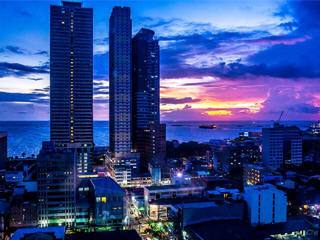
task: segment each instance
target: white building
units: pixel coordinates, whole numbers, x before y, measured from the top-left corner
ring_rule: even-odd
[[[286,162],[296,165],[302,165],[302,139],[299,128],[294,126],[290,127],[282,125],[276,122],[272,128],[262,128],[262,153],[264,165],[268,167],[273,170],[275,170],[280,167]]]
[[[267,184],[259,186],[249,186],[245,188],[244,198],[247,204],[248,208],[248,214],[249,220],[252,225],[260,225],[277,223],[286,222],[287,220],[287,198],[284,192],[278,189],[274,186],[270,184]]]
[[[145,204],[148,205],[148,203],[154,200],[156,200],[166,198],[174,198],[196,196],[200,196],[203,194],[204,188],[203,186],[189,185],[163,185],[161,186],[148,186],[144,187],[144,194]]]

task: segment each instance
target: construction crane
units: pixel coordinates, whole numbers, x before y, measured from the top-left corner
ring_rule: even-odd
[[[281,122],[280,121],[284,113],[284,111],[281,111],[280,115],[277,122]]]

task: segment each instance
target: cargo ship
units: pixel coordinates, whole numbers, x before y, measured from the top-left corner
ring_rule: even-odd
[[[213,125],[200,125],[199,128],[208,129],[216,129],[216,125],[212,124]]]

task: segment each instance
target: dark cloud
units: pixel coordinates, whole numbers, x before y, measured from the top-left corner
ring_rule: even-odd
[[[158,19],[157,21],[146,25],[146,27],[151,28],[156,28],[162,26],[171,24],[177,21],[179,19],[174,18],[172,19]]]
[[[189,97],[184,97],[186,98],[161,98],[161,103],[164,104],[178,104],[193,103],[202,101],[202,99],[193,98]]]
[[[48,55],[48,51],[39,51],[35,52],[35,54],[40,55]]]
[[[306,41],[299,41],[294,44],[281,44],[275,45],[250,57],[249,61],[258,65],[264,65],[271,70],[270,75],[291,78],[304,77],[309,78],[320,77],[320,61],[319,63],[320,54],[319,50],[320,46],[320,1],[291,1],[285,4],[280,15],[283,16],[289,16],[295,19],[291,22],[285,23],[281,26],[288,30],[294,30],[285,37],[290,38],[306,38]]]
[[[44,79],[42,78],[36,78],[30,77],[27,79],[34,81],[40,81]]]
[[[207,86],[212,86],[210,85],[214,83],[217,81],[208,81],[204,82],[200,82],[188,83],[182,84],[182,86],[202,86],[206,87]]]
[[[25,50],[24,50],[17,46],[13,46],[9,45],[10,46],[6,46],[5,49],[13,53],[18,54],[25,54]]]
[[[291,21],[293,22],[288,22],[279,24],[279,27],[283,28],[285,30],[292,31],[296,29],[299,25],[296,21]]]
[[[0,53],[4,53],[5,52],[17,54],[22,55],[33,55],[31,54],[40,55],[49,55],[48,52],[49,51],[39,50],[41,51],[31,52],[26,50],[18,46],[9,45],[0,49]]]
[[[267,76],[285,78],[292,78],[307,77],[311,78],[320,76],[320,71],[306,71],[303,67],[296,64],[290,63],[286,64],[286,63],[270,65],[267,65],[263,63],[256,65],[247,65],[240,63],[234,63],[228,64],[222,63],[209,69],[213,74],[221,76],[234,78],[243,76],[247,74],[250,74],[258,76]]]
[[[48,64],[46,64],[42,66],[30,66],[17,63],[0,62],[0,77],[13,76],[19,76],[17,77],[25,76],[31,74],[38,74],[49,73],[49,69],[47,65]]]
[[[285,78],[297,78],[304,77],[313,78],[320,77],[320,71],[307,71],[301,66],[295,64],[277,65],[268,65],[264,64],[252,65],[248,65],[240,63],[233,63],[227,64],[222,62],[218,64],[211,67],[204,67],[200,68],[189,66],[180,66],[180,70],[178,72],[177,68],[173,69],[168,69],[162,72],[162,77],[167,78],[197,77],[212,76],[216,76],[232,78],[236,79],[242,77],[249,75],[264,76],[276,77]],[[202,83],[190,83],[184,84],[189,86],[194,85],[200,85],[204,86],[209,85],[214,82],[204,82]]]
[[[225,36],[225,41],[235,40],[239,36],[238,40],[245,44],[250,44],[271,43],[276,45],[272,47],[249,57],[247,62],[242,64],[241,59],[237,59],[230,63],[221,62],[211,66],[204,65],[201,67],[185,63],[186,57],[191,57],[197,55],[206,54],[211,52],[218,48],[222,40],[212,39],[207,37],[211,34],[203,35],[183,36],[178,36],[170,39],[176,39],[184,40],[174,44],[175,48],[171,47],[162,50],[161,55],[162,66],[161,73],[161,77],[166,78],[196,77],[209,76],[220,76],[237,78],[249,74],[259,76],[266,76],[286,78],[294,78],[307,77],[311,78],[320,77],[320,63],[315,61],[314,57],[307,53],[315,52],[318,47],[320,48],[320,42],[311,46],[309,42],[311,37],[308,36],[299,38],[292,36],[273,36],[256,39],[252,39],[240,40],[244,36],[249,36],[249,34],[243,34],[226,33],[219,35],[221,39]]]
[[[320,107],[317,107],[311,104],[304,103],[300,103],[289,107],[288,110],[291,111],[299,113],[314,114],[316,114],[320,112]]]
[[[0,102],[48,102],[48,100],[44,99],[40,99],[49,95],[45,93],[14,93],[4,92],[0,92]]]
[[[208,67],[204,65],[201,67],[195,67],[194,65],[185,63],[186,58],[191,57],[205,55],[209,53],[213,54],[215,51],[219,51],[223,54],[227,54],[228,49],[224,49],[226,43],[231,44],[236,41],[242,41],[243,45],[255,39],[262,39],[268,34],[264,31],[238,32],[223,31],[214,34],[214,33],[208,31],[201,34],[197,33],[190,35],[180,35],[164,37],[159,38],[160,41],[169,41],[169,46],[161,49],[161,76],[165,78],[190,77],[195,76],[206,76],[211,75],[220,69],[220,65],[225,63],[218,64],[217,66],[213,66]],[[219,63],[219,58],[215,60]],[[239,59],[235,61],[239,63]],[[235,48],[232,45],[231,48]]]
[[[263,108],[260,110],[259,114],[265,116],[268,114],[271,116],[277,117],[282,110],[286,113],[284,117],[289,116],[293,119],[303,115],[307,116],[311,116],[313,114],[318,114],[320,111],[320,107],[315,106],[312,102],[316,101],[313,97],[306,93],[297,91],[294,87],[287,86],[289,87],[276,87],[270,90],[268,98],[261,104]]]
[[[291,1],[286,4],[287,8],[287,14],[290,15],[290,14],[294,16],[299,25],[299,29],[297,29],[301,32],[307,32],[314,31],[319,32],[320,24],[319,20],[320,18],[320,1],[313,1],[298,0],[294,1]]]
[[[254,30],[245,32],[229,31],[218,31],[212,32],[212,28],[208,27],[206,31],[200,32],[195,28],[193,33],[189,31],[183,34],[160,36],[159,40],[167,43],[161,50],[161,77],[166,78],[197,77],[208,76],[224,76],[236,79],[247,75],[266,76],[284,78],[316,78],[320,77],[320,51],[318,50],[320,47],[320,1],[292,1],[283,5],[280,11],[274,14],[284,19],[290,17],[291,21],[284,22],[275,27],[288,32],[280,35],[273,35],[272,32]],[[206,62],[202,63],[197,61],[196,57],[209,55],[207,54],[211,54],[212,62],[206,65]],[[224,57],[236,55],[242,55],[242,60],[236,59],[225,61]],[[191,63],[187,64],[186,59],[195,58],[195,64]],[[254,52],[249,52],[251,46],[256,46]],[[260,44],[265,46],[259,50]],[[196,26],[196,23],[190,23],[191,25]],[[214,59],[216,52],[218,56]],[[171,24],[169,20],[167,24]]]

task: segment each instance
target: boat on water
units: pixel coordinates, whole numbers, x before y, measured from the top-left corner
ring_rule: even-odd
[[[216,129],[216,125],[214,124],[210,125],[200,125],[199,128],[208,129]]]

